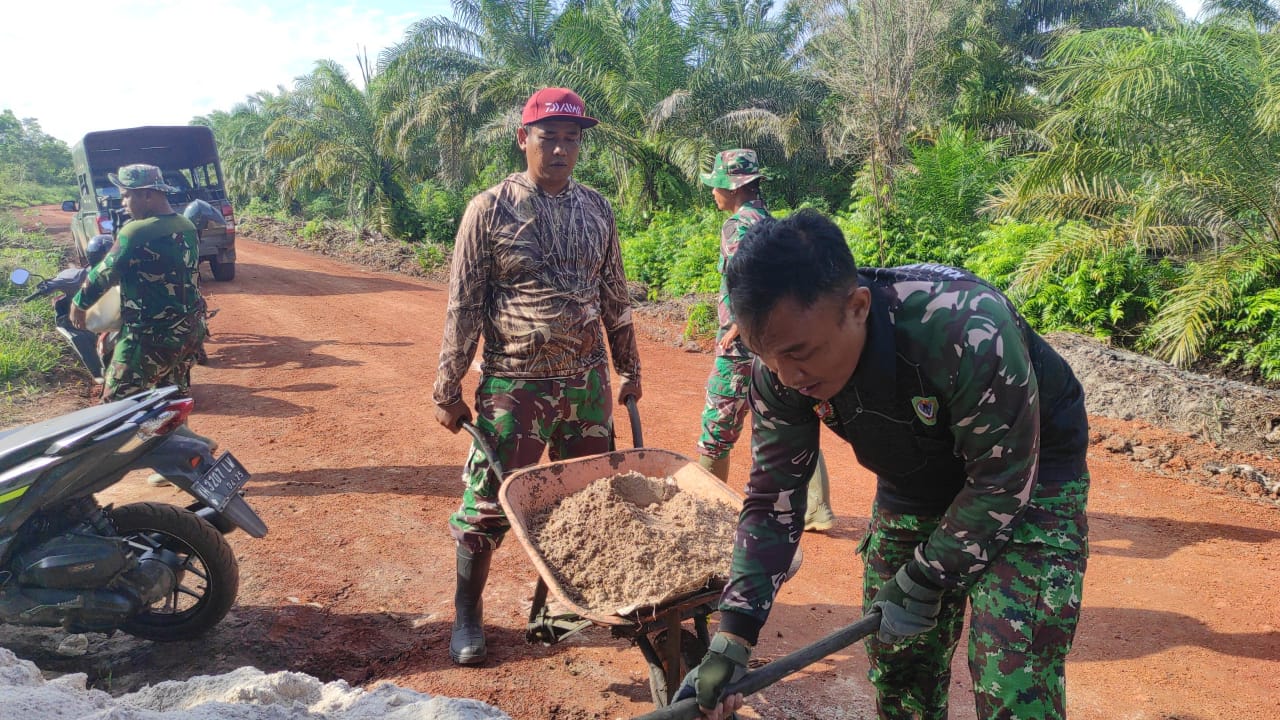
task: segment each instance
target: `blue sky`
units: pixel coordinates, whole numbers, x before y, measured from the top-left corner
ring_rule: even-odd
[[[410,24],[428,16],[453,16],[449,0],[372,0],[359,4],[351,0],[207,0],[141,4],[108,0],[20,0],[21,11],[10,10],[0,28],[0,110],[10,109],[20,118],[36,117],[45,132],[70,144],[87,131],[150,124],[186,124],[191,118],[216,110],[228,110],[251,93],[292,86],[294,78],[309,72],[320,58],[342,62],[353,77],[359,77],[355,59],[362,46],[374,62],[380,50],[401,40]],[[1190,17],[1198,12],[1201,0],[1177,0]],[[141,72],[150,65],[157,73]]]

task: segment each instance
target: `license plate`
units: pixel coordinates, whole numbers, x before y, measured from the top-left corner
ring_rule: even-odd
[[[208,506],[220,512],[224,509],[230,499],[250,478],[250,474],[234,457],[231,453],[227,451],[215,463],[192,487],[193,493]]]

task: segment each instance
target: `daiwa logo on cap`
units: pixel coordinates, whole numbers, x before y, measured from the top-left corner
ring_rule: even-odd
[[[584,114],[584,108],[580,105],[569,103],[547,102],[545,104],[544,115],[565,114],[580,116]]]
[[[936,396],[931,396],[927,398],[919,396],[912,397],[912,406],[918,418],[927,426],[932,426],[936,424],[939,405]]]

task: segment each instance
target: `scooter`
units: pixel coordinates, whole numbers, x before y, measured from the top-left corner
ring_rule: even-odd
[[[215,461],[206,442],[176,433],[192,410],[193,400],[175,397],[176,387],[164,387],[0,433],[0,623],[60,627],[72,632],[124,632],[158,642],[189,639],[209,630],[224,618],[238,593],[238,563],[225,536],[238,527],[257,539],[265,536],[268,528],[240,493],[250,473],[228,452]],[[157,471],[196,500],[184,507],[150,501],[103,507],[94,495],[119,482],[132,470]]]

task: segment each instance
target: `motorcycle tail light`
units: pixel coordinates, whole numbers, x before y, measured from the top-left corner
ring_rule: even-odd
[[[194,400],[189,397],[171,402],[160,412],[154,417],[139,423],[138,436],[145,441],[155,437],[166,435],[174,431],[186,421],[194,406]]]

